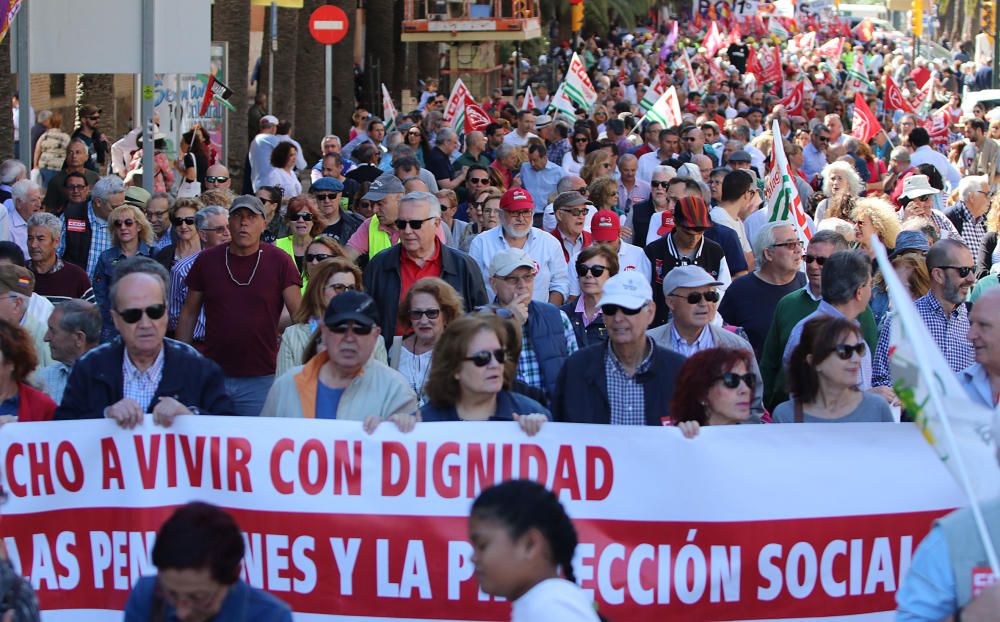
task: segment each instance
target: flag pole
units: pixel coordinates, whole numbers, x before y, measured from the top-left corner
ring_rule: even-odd
[[[883,127],[882,132],[882,133],[886,136],[887,140],[892,147],[893,149],[897,146],[892,142],[891,138]]]

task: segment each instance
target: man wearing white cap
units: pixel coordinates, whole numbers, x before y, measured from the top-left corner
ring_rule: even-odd
[[[660,346],[687,357],[707,348],[720,347],[745,350],[753,354],[753,349],[749,341],[732,332],[712,323],[717,314],[718,303],[721,297],[718,288],[724,284],[713,278],[701,267],[693,265],[675,267],[665,276],[663,284],[663,294],[672,319],[665,325],[650,330],[646,333]],[[763,382],[755,357],[751,357],[751,372],[757,377],[751,411],[756,420],[763,414]]]
[[[939,210],[933,208],[934,202],[934,195],[941,193],[938,189],[931,187],[927,175],[911,175],[904,179],[901,199],[905,204],[903,209],[899,213],[901,220],[905,221],[911,218],[924,218],[932,221],[939,232],[942,239],[951,238],[961,241],[961,237],[950,220]]]
[[[250,146],[249,156],[252,178],[252,186],[254,193],[264,184],[273,168],[270,163],[271,159],[271,154],[275,147],[280,142],[276,135],[279,120],[274,115],[265,115],[261,117],[259,133],[254,138]]]
[[[674,390],[674,382],[685,360],[683,356],[657,345],[646,333],[656,313],[650,282],[635,270],[617,274],[606,282],[599,302],[608,332],[609,342],[587,347],[568,358],[559,376],[553,412],[556,421],[620,425],[664,425],[669,419],[669,406]]]

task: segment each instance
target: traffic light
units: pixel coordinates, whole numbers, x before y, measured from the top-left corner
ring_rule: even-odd
[[[993,0],[982,0],[981,29],[989,34],[994,35],[996,31],[996,8]]]
[[[911,27],[912,35],[916,37],[922,36],[923,12],[923,0],[912,0],[911,17]]]
[[[570,0],[571,4],[571,31],[575,33],[582,31],[584,20],[584,4],[582,0],[574,3],[573,0]]]

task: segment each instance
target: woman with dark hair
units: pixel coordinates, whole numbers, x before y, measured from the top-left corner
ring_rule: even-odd
[[[686,436],[691,437],[697,435],[699,427],[709,425],[728,425],[744,423],[750,420],[751,410],[757,378],[752,370],[751,351],[732,348],[708,348],[694,354],[686,360],[679,373],[670,407],[671,422],[679,427]]]
[[[300,274],[305,274],[305,258],[306,250],[313,238],[315,203],[308,193],[291,198],[288,204],[286,212],[286,217],[290,234],[277,240],[275,245],[293,257]],[[303,291],[307,284],[303,283]]]
[[[279,237],[284,237],[289,234],[289,227],[287,222],[281,218],[275,218],[276,215],[282,214],[283,192],[281,188],[276,186],[262,186],[256,191],[255,196],[261,200],[267,215],[265,219],[267,223],[267,227],[262,237],[262,241],[269,241],[273,244]]]
[[[426,136],[421,127],[417,125],[412,125],[404,131],[404,144],[412,148],[417,159],[421,167],[425,167],[425,157],[428,150],[428,141]]]
[[[152,561],[157,570],[157,575],[141,578],[132,590],[125,606],[125,622],[146,622],[150,620],[224,620],[228,622],[248,622],[262,620],[277,622],[292,622],[292,615],[289,606],[268,593],[249,586],[241,578],[245,545],[240,527],[230,515],[218,507],[202,502],[192,502],[177,509],[160,527],[152,552]]]
[[[573,131],[570,150],[564,156],[561,165],[564,171],[568,175],[580,175],[580,171],[584,163],[587,151],[587,147],[590,142],[590,132],[584,127],[577,126]]]
[[[435,346],[432,357],[431,368],[424,389],[427,401],[420,411],[423,421],[516,421],[528,435],[534,435],[551,416],[548,410],[535,400],[508,390],[513,378],[514,366],[504,365],[509,360],[517,361],[520,352],[520,335],[512,340],[508,322],[496,314],[482,313],[462,317],[449,324]]]
[[[290,198],[297,196],[302,193],[302,187],[294,171],[297,159],[297,150],[291,142],[281,141],[272,151],[270,161],[272,168],[265,180],[266,185],[281,187],[283,194],[283,202],[287,203]]]
[[[561,307],[573,326],[578,344],[581,349],[588,346],[606,342],[608,337],[603,315],[598,303],[605,282],[619,272],[619,262],[617,254],[604,244],[587,246],[577,255],[574,267],[578,279],[581,295],[577,300]]]
[[[199,133],[192,129],[182,135],[180,150],[182,155],[178,163],[178,168],[184,176],[184,181],[188,183],[197,182],[203,186],[206,173],[209,166],[208,159],[208,153]]]
[[[826,316],[813,319],[805,324],[799,345],[792,352],[786,373],[791,399],[778,405],[773,414],[774,421],[779,423],[804,422],[893,422],[894,418],[887,402],[881,396],[858,390],[858,379],[863,357],[867,346],[857,324],[843,317]]]
[[[22,328],[6,320],[0,319],[0,397],[0,424],[16,421],[51,421],[57,405],[49,396],[27,384],[28,378],[35,370],[39,363],[32,337]]]

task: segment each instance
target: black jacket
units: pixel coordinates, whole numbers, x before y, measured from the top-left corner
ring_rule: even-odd
[[[589,347],[572,354],[563,367],[558,380],[553,412],[555,422],[609,424],[611,415],[605,367],[605,358],[610,342]],[[644,387],[644,413],[646,425],[661,426],[669,415],[669,406],[674,390],[674,383],[685,360],[684,356],[653,344],[652,360],[648,370],[636,378]]]
[[[365,267],[363,278],[365,290],[375,300],[379,310],[382,335],[386,342],[386,348],[390,346],[396,331],[396,318],[402,293],[400,264],[402,249],[401,243],[395,245],[375,255]],[[440,247],[441,278],[456,290],[464,302],[465,312],[469,312],[480,306],[488,303],[485,287],[480,269],[474,260],[464,252],[449,247],[439,243]]]
[[[161,395],[172,397],[189,408],[195,407],[204,414],[223,415],[235,414],[232,401],[225,389],[222,370],[216,363],[204,357],[187,344],[167,338],[164,341],[164,360],[161,380],[151,403],[140,405],[150,413]],[[104,409],[123,399],[124,393],[122,368],[124,352],[124,342],[118,337],[111,342],[98,347],[82,356],[75,364],[69,377],[62,401],[54,415],[55,420],[90,419],[103,417]]]
[[[632,214],[633,230],[633,237],[631,243],[641,248],[646,246],[646,241],[650,224],[655,210],[651,198],[634,205]]]

